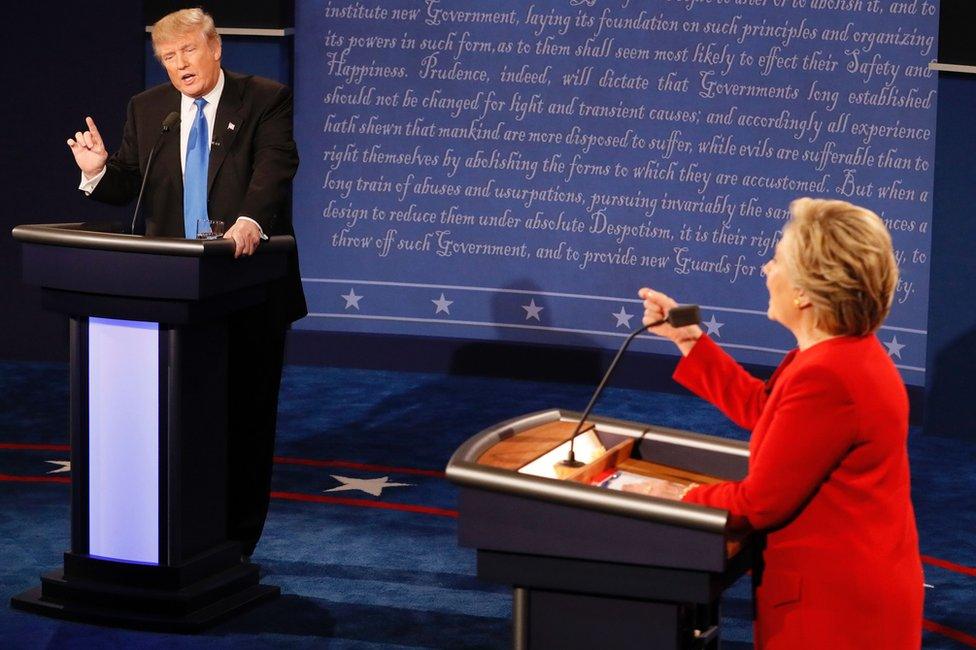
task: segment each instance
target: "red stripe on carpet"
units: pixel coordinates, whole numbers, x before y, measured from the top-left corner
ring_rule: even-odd
[[[331,504],[403,511],[457,518],[458,514],[456,510],[451,510],[419,505],[372,501],[363,499],[345,498],[287,492],[277,492],[273,491],[270,496],[273,498],[305,502],[326,503]]]
[[[966,575],[976,577],[976,568],[965,566],[930,556],[922,555],[921,559],[923,563],[960,573]]]
[[[927,619],[923,619],[922,626],[925,630],[942,635],[957,641],[970,647],[976,648],[976,637],[960,631],[934,622]]]
[[[53,483],[70,484],[72,480],[68,477],[56,476],[20,476],[0,474],[0,482],[44,483]]]
[[[40,444],[18,443],[0,443],[0,449],[25,450],[38,450],[61,451],[70,451],[70,445],[52,444]]]
[[[275,462],[280,464],[299,465],[317,467],[328,467],[350,469],[365,471],[395,473],[427,476],[439,478],[444,478],[444,471],[358,463],[349,461],[335,460],[320,460],[290,457],[278,457],[273,458]],[[29,450],[70,451],[70,445],[17,443],[0,443],[0,449],[15,450]]]
[[[277,456],[273,459],[276,463],[317,467],[327,467],[359,470],[364,471],[418,475],[444,478],[444,471],[389,466],[368,464],[337,460],[319,460]]]

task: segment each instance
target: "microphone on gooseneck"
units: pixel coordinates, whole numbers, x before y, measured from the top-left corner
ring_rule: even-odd
[[[566,459],[560,462],[560,466],[575,468],[581,467],[585,464],[576,460],[574,453],[574,443],[597,400],[602,393],[619,360],[632,341],[640,334],[650,328],[667,323],[676,328],[693,325],[700,322],[700,311],[698,305],[690,304],[686,305],[678,305],[669,310],[668,315],[663,319],[647,325],[642,325],[636,329],[627,337],[615,356],[582,415],[576,428],[570,438],[570,445],[568,454]]]
[[[163,120],[160,131],[154,144],[150,151],[147,161],[146,169],[144,173],[130,227],[130,233],[135,234],[136,225],[146,183],[151,167],[155,151],[164,135],[180,122],[180,114],[174,110],[168,114]]]

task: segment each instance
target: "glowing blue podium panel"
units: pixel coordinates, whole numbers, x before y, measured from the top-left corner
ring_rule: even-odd
[[[89,352],[88,398],[89,450],[89,551],[91,555],[120,560],[159,563],[159,325],[154,323],[96,318],[90,318],[88,330]]]

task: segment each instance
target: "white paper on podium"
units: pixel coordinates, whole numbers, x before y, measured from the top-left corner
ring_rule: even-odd
[[[534,476],[552,478],[558,478],[555,467],[559,462],[566,459],[571,442],[567,441],[519,469],[517,472]],[[575,437],[574,450],[574,455],[577,460],[585,464],[590,463],[606,452],[604,447],[594,431],[591,429]]]

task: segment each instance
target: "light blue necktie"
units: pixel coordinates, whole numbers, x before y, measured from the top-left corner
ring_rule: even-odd
[[[187,146],[184,174],[184,217],[185,237],[195,240],[197,233],[197,221],[208,219],[207,202],[207,181],[209,154],[208,127],[204,107],[207,103],[205,99],[199,98],[194,101],[197,108],[197,113],[190,130]]]

